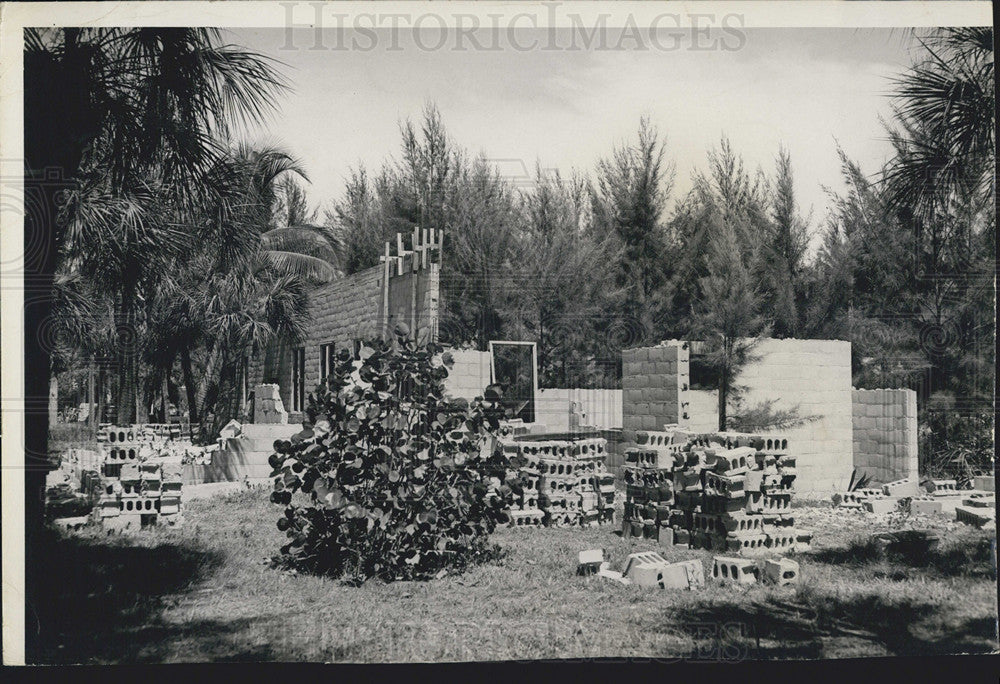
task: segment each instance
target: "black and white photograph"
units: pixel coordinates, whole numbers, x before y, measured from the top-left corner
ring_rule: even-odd
[[[999,654],[996,542],[996,115],[992,2],[5,2],[0,7],[0,159],[4,666],[190,663],[516,663],[593,660],[720,663]]]

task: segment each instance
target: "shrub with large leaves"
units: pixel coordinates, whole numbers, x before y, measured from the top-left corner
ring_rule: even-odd
[[[338,354],[331,373],[309,397],[303,431],[288,440],[277,440],[271,461],[274,484],[271,501],[286,508],[277,526],[290,537],[275,560],[286,567],[343,577],[357,583],[376,577],[383,579],[424,579],[463,569],[469,564],[491,557],[497,549],[488,540],[497,524],[505,521],[514,490],[520,490],[517,476],[494,439],[503,415],[499,388],[493,385],[473,401],[446,399],[442,383],[452,359],[435,344],[416,348],[401,335],[395,346],[379,341],[363,345],[358,361],[345,349]]]

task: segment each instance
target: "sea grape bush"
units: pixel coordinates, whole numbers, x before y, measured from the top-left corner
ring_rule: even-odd
[[[359,361],[346,349],[337,354],[332,372],[308,398],[304,429],[289,440],[278,440],[270,460],[274,485],[271,501],[286,508],[277,525],[290,538],[274,561],[286,567],[341,577],[357,584],[369,579],[428,579],[491,557],[497,550],[488,537],[498,524],[509,520],[507,513],[514,493],[520,491],[518,476],[494,439],[504,415],[499,387],[493,385],[473,401],[446,399],[443,386],[452,359],[436,344],[417,347],[400,335],[395,346],[378,340],[362,345]]]

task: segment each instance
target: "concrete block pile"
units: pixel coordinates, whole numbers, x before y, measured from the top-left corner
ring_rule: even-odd
[[[172,455],[163,432],[149,426],[136,425],[126,427],[112,426],[100,429],[99,438],[103,459],[99,489],[100,493],[94,511],[95,521],[109,530],[135,530],[158,524],[175,525],[181,523],[182,463],[180,458]]]
[[[636,433],[637,446],[626,450],[623,472],[626,494],[622,531],[624,536],[641,536],[675,544],[742,555],[762,555],[806,549],[811,541],[811,532],[795,529],[791,507],[796,474],[794,457],[788,453],[787,437],[726,434],[692,435],[679,430],[660,433]]]
[[[614,476],[607,469],[605,463],[607,442],[602,438],[587,439],[503,441],[503,448],[507,457],[521,464],[520,469],[525,485],[510,512],[511,527],[595,525],[612,521],[614,506]]]
[[[833,504],[842,508],[856,508],[874,515],[882,515],[899,511],[901,502],[905,499],[909,500],[910,513],[920,515],[954,515],[957,521],[981,527],[995,523],[995,492],[984,489],[959,489],[957,481],[952,479],[929,480],[921,487],[915,478],[905,478],[874,488],[866,488],[833,495]],[[980,480],[974,484],[987,484],[986,480]]]
[[[704,568],[701,559],[691,559],[669,563],[659,552],[647,551],[630,554],[625,561],[622,572],[611,571],[601,548],[580,552],[576,575],[586,576],[596,574],[623,584],[649,588],[672,589],[696,589],[706,585]],[[782,586],[797,584],[799,579],[799,565],[794,561],[784,558],[754,560],[740,557],[717,556],[713,560],[712,579],[720,582],[731,581],[741,584],[753,584],[759,581]]]

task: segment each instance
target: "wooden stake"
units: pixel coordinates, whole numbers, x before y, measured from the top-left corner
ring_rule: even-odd
[[[386,338],[386,333],[388,313],[389,280],[390,274],[390,257],[391,247],[390,242],[386,241],[385,246],[384,265],[382,289],[381,332],[381,336],[384,341]]]
[[[397,252],[398,256],[397,267],[397,275],[401,276],[403,272],[403,256],[405,253],[403,246],[403,238],[401,233],[397,232]]]

